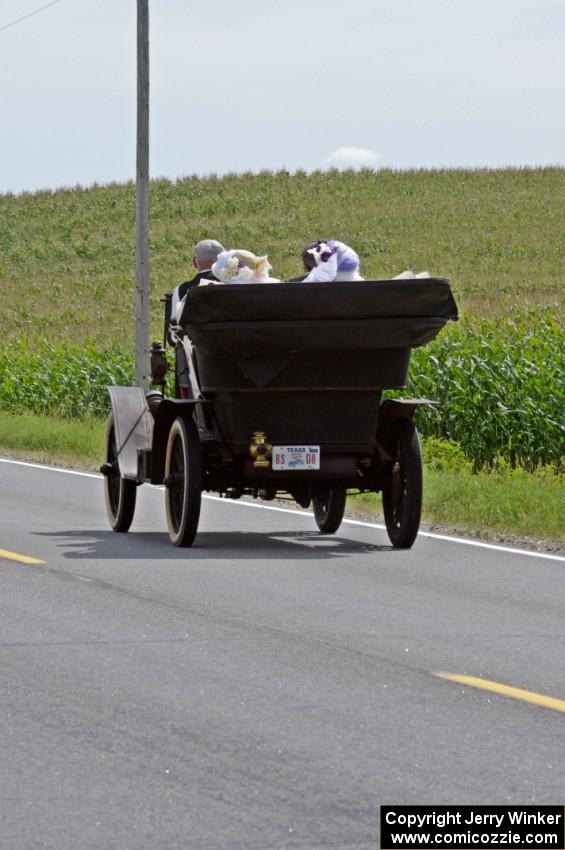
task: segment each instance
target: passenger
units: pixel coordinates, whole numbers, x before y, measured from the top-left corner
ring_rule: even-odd
[[[178,318],[176,314],[177,309],[180,302],[185,296],[189,288],[198,285],[203,278],[215,278],[210,270],[219,255],[226,250],[219,241],[212,239],[203,239],[195,246],[192,263],[198,273],[190,280],[186,281],[178,286],[173,293],[171,305],[171,316],[173,319]]]
[[[303,248],[301,253],[306,273],[302,280],[306,282],[353,281],[361,281],[365,279],[359,273],[360,264],[359,255],[351,248],[339,240],[312,241]]]
[[[213,274],[221,283],[261,283],[280,282],[277,278],[271,277],[269,273],[272,269],[267,256],[256,256],[251,252],[239,249],[234,249],[221,253],[212,267]]]

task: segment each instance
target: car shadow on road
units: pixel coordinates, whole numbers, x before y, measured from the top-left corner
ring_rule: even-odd
[[[170,542],[166,533],[152,532],[133,532],[121,534],[106,530],[76,529],[47,532],[35,532],[36,536],[51,538],[62,552],[63,557],[68,559],[165,560],[180,560],[187,561],[210,560],[315,560],[345,557],[368,553],[397,551],[389,545],[381,545],[358,541],[342,536],[322,535],[317,532],[290,532],[286,531],[268,532],[229,531],[202,532],[198,534],[191,548],[177,548]]]

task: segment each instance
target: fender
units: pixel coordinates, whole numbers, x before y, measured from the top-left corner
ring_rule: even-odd
[[[438,402],[427,399],[386,399],[380,407],[377,428],[377,444],[382,445],[386,447],[391,432],[395,422],[399,419],[404,418],[412,420],[418,407],[438,404]]]

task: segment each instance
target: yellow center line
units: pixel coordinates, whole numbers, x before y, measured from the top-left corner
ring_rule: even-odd
[[[432,674],[437,677],[472,687],[496,693],[500,695],[517,699],[560,712],[565,712],[565,700],[539,693],[530,691],[490,680],[469,676],[450,673],[449,672],[437,671]]]
[[[47,562],[35,558],[17,553],[2,549],[0,549],[0,558],[12,560],[22,563],[27,564],[43,564]]]

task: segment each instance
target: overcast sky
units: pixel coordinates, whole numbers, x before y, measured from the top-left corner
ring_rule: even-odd
[[[150,0],[151,108],[151,176],[180,177],[184,175],[285,168],[289,170],[355,166],[406,168],[565,164],[565,0],[239,0]],[[1,149],[0,192],[135,179],[136,0],[60,0],[40,13],[4,29],[10,22],[43,6],[48,0],[0,0]]]

